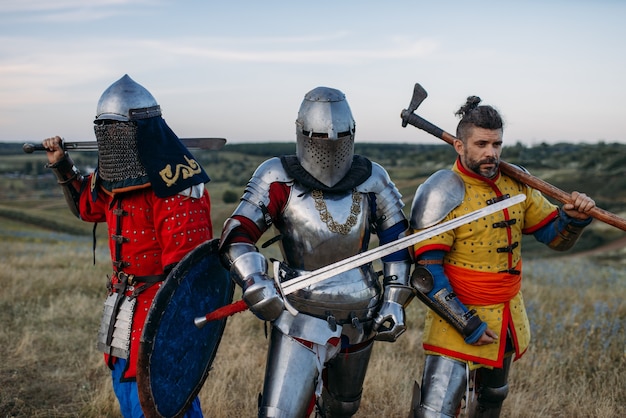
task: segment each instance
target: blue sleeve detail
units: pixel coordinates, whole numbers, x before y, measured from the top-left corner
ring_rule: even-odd
[[[407,226],[406,221],[402,221],[404,222],[399,222],[391,227],[383,231],[378,231],[379,242],[380,246],[397,240],[400,235],[406,230]],[[382,261],[385,262],[406,261],[410,259],[408,248],[406,248],[386,256],[382,258]]]
[[[579,220],[572,218],[566,214],[563,210],[559,209],[559,215],[551,222],[545,225],[534,233],[533,234],[536,240],[547,245],[553,241],[557,236],[558,232],[564,231],[566,226],[570,224],[577,227],[584,227],[590,224],[593,218],[589,218],[585,220]]]
[[[557,230],[554,226],[554,222],[558,219],[561,217],[557,217],[555,220],[545,225],[534,233],[533,234],[536,240],[547,245],[555,238],[557,234]]]
[[[480,326],[470,335],[465,338],[464,341],[468,344],[472,344],[478,341],[487,328],[487,323],[483,322],[482,322]]]
[[[437,292],[444,288],[453,293],[453,291],[448,279],[444,272],[443,264],[426,264],[425,267],[433,276],[433,288],[427,295],[432,301]],[[487,328],[487,324],[483,321],[480,326],[469,335],[463,339],[468,344],[472,344],[478,341]],[[419,256],[420,260],[443,260],[445,253],[443,250],[433,250],[425,252]],[[457,299],[459,306],[461,306],[464,312],[468,312],[470,310]]]
[[[452,293],[452,289],[449,280],[445,274],[443,268],[443,264],[426,264],[425,267],[433,276],[433,289],[426,295],[432,300],[435,294],[442,289],[446,289]],[[419,257],[420,260],[438,260],[442,261],[445,253],[443,250],[432,250],[422,253]]]

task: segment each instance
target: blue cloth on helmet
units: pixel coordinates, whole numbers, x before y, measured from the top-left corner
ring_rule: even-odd
[[[114,364],[112,372],[112,386],[119,403],[121,413],[124,418],[144,418],[138,395],[138,390],[136,381],[121,381],[126,365],[126,359],[118,359]],[[187,418],[203,418],[200,401],[196,396],[184,417]]]
[[[169,127],[161,116],[136,120],[137,126],[137,144],[139,157],[147,172],[156,195],[160,197],[166,197],[174,195],[188,188],[198,184],[210,182],[210,178],[190,152]]]

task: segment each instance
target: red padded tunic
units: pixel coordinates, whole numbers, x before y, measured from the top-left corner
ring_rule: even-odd
[[[100,189],[96,201],[92,200],[91,193],[86,187],[81,195],[79,207],[81,219],[88,222],[107,222],[109,245],[114,271],[140,276],[162,275],[167,267],[175,264],[199,244],[213,238],[212,225],[210,215],[210,199],[207,190],[200,199],[184,196],[179,194],[165,198],[158,198],[150,187],[112,195]],[[136,312],[133,318],[129,359],[123,379],[134,379],[136,375],[136,362],[141,334],[148,310],[161,283],[159,282],[145,290],[137,296]],[[124,238],[118,250],[113,236],[118,234]],[[105,359],[109,365],[116,360],[105,354]],[[130,287],[125,294],[130,295],[134,289]],[[112,279],[114,284],[117,280],[115,275]],[[124,262],[121,266],[116,261]]]

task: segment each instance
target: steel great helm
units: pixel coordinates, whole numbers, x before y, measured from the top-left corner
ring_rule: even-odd
[[[126,75],[109,86],[101,96],[98,102],[94,128],[98,146],[99,159],[98,166],[99,175],[103,181],[113,184],[112,188],[120,188],[120,182],[130,184],[123,184],[122,187],[140,185],[144,183],[148,183],[146,171],[139,158],[137,147],[137,129],[135,120],[161,116],[161,110],[155,99],[149,91]]]
[[[299,110],[296,122],[297,141],[296,146],[296,155],[303,168],[319,181],[329,187],[334,186],[346,175],[352,164],[354,149],[355,122],[344,94],[336,89],[325,87],[317,87],[306,94]]]

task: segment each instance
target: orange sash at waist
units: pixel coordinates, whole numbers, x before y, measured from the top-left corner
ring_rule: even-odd
[[[498,303],[503,303],[511,300],[521,290],[521,274],[499,273],[487,273],[460,267],[448,264],[444,264],[444,271],[448,278],[453,289],[460,301],[467,305],[488,305]],[[520,259],[515,269],[521,272],[522,264]]]

